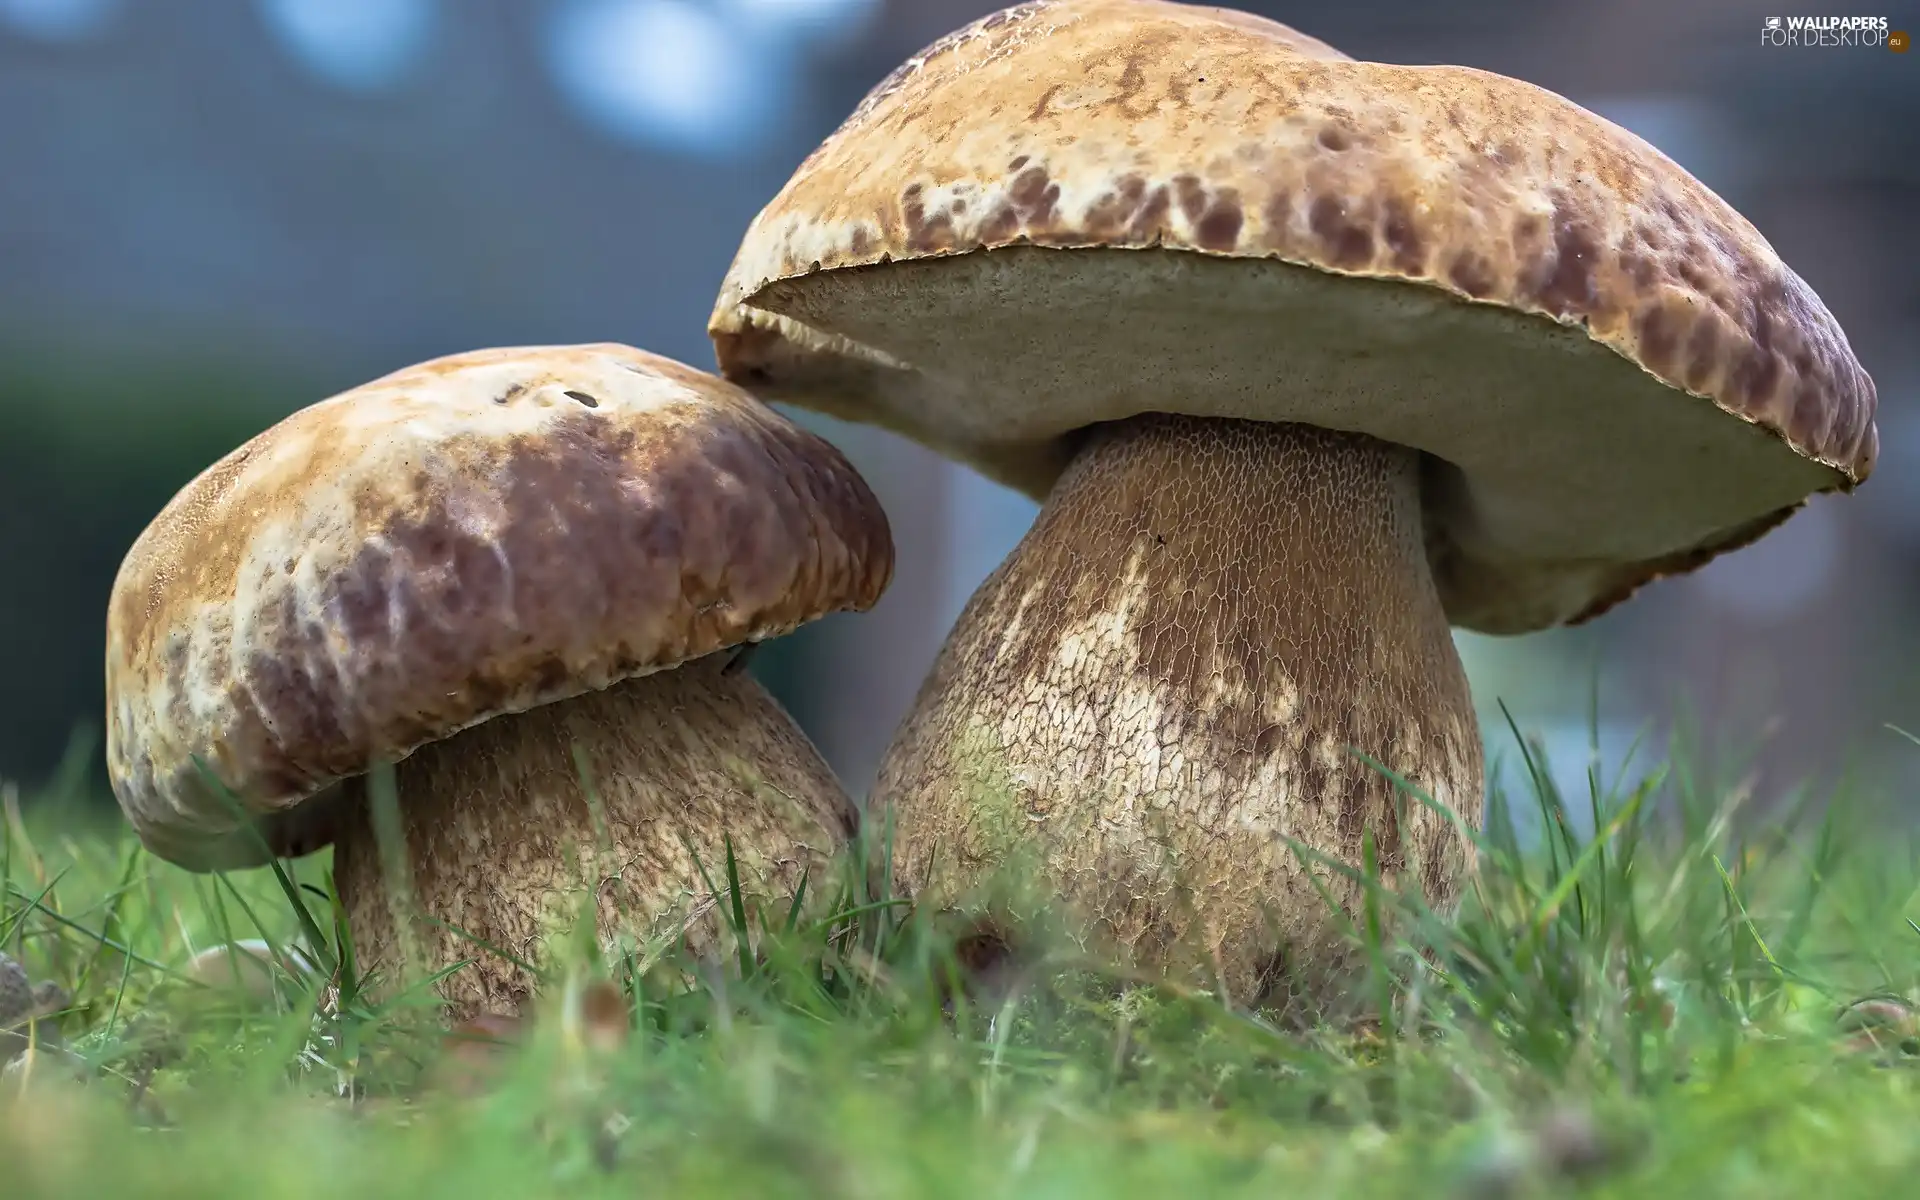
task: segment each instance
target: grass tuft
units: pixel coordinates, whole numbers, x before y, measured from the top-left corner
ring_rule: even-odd
[[[1451,917],[1377,883],[1368,853],[1360,878],[1364,899],[1346,923],[1372,1019],[1303,1029],[1188,988],[1142,985],[1082,962],[1046,964],[989,993],[962,987],[968,947],[888,894],[884,830],[835,876],[808,877],[790,907],[747,905],[732,848],[702,870],[723,905],[733,953],[706,962],[567,939],[544,965],[550,1020],[444,1034],[433,1024],[430,981],[390,998],[360,975],[324,857],[202,878],[150,858],[123,829],[29,821],[11,792],[0,831],[0,945],[60,1005],[20,1016],[0,1046],[0,1191],[11,1197],[117,1194],[204,1196],[742,1195],[1271,1194],[1452,1196],[1901,1194],[1917,1164],[1914,993],[1920,950],[1911,839],[1850,824],[1846,799],[1762,819],[1743,811],[1747,795],[1675,745],[1660,770],[1587,771],[1586,795],[1562,796],[1533,744],[1513,730],[1527,789],[1492,797],[1470,896]],[[243,977],[231,959],[195,955],[252,939],[265,948],[263,974]],[[1440,806],[1401,780],[1409,804]]]

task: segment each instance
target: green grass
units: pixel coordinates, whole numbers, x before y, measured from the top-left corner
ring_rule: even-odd
[[[766,923],[757,953],[718,965],[602,963],[583,950],[556,971],[550,1019],[477,1088],[449,1085],[445,1045],[406,1000],[376,1004],[359,991],[329,903],[324,860],[218,878],[189,875],[144,855],[119,828],[50,825],[59,803],[23,823],[13,802],[0,835],[0,946],[73,996],[58,1024],[80,1068],[38,1058],[31,1080],[0,1083],[0,1196],[82,1196],[1130,1196],[1902,1195],[1920,1164],[1912,1031],[1894,1010],[1866,1035],[1836,1018],[1853,1000],[1909,994],[1920,966],[1920,929],[1909,920],[1919,870],[1906,833],[1849,826],[1843,801],[1804,821],[1741,818],[1741,787],[1678,755],[1629,795],[1593,781],[1588,795],[1563,798],[1529,758],[1530,793],[1494,802],[1477,892],[1453,920],[1380,890],[1353,924],[1380,1019],[1355,1027],[1293,1031],[1200,994],[1143,986],[1064,960],[989,1005],[954,997],[949,949],[915,916],[846,888],[832,920]],[[304,935],[320,969],[283,981],[278,1003],[246,1009],[178,976],[191,954],[228,938]],[[608,997],[618,987],[617,1018],[563,997]]]

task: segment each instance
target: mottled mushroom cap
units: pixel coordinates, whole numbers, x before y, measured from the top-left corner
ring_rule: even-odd
[[[1743,217],[1646,142],[1555,94],[1472,68],[1363,63],[1261,17],[1158,0],[1036,0],[996,13],[934,44],[883,81],[750,226],[710,323],[723,373],[763,394],[901,432],[1039,498],[1069,460],[1076,429],[1150,411],[1295,422],[1368,434],[1424,450],[1429,559],[1451,620],[1485,632],[1517,633],[1593,616],[1656,576],[1689,569],[1765,533],[1816,491],[1848,490],[1868,476],[1877,452],[1875,390],[1832,315]]]
[[[893,549],[884,511],[840,452],[729,384],[678,363],[622,345],[489,349],[418,364],[297,412],[205,470],[169,503],[125,556],[112,593],[107,628],[108,761],[113,788],[138,835],[153,852],[192,869],[215,869],[264,862],[260,833],[275,854],[302,854],[331,842],[338,783],[472,725],[664,669],[738,643],[775,637],[830,611],[871,607],[891,579]],[[233,794],[207,787],[196,758]]]

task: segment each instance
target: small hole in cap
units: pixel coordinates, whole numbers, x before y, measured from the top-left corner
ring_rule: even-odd
[[[598,399],[587,393],[574,390],[567,390],[563,394],[588,408],[598,408]]]

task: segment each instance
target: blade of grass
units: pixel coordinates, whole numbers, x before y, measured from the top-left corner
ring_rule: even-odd
[[[752,976],[754,964],[751,945],[751,932],[738,870],[735,848],[729,833],[723,839],[731,918],[735,933],[736,950],[743,979]]]
[[[9,890],[16,898],[27,901],[30,909],[50,920],[118,953],[122,954],[145,967],[162,972],[174,978],[182,979],[189,978],[175,968],[141,955],[119,941],[106,937],[83,924],[65,916],[49,906],[43,905],[30,898],[22,891],[10,886]]]
[[[205,762],[196,756],[192,760],[204,783],[235,817],[239,828],[244,830],[256,847],[294,913],[315,954],[327,959],[325,966],[330,971],[339,966],[331,951],[329,940],[323,935],[317,922],[301,898],[300,891],[264,836],[252,816]]]
[[[1595,835],[1561,875],[1533,913],[1529,923],[1537,933],[1543,930],[1570,896],[1574,895],[1587,871],[1601,860],[1605,847],[1618,832],[1636,818],[1644,801],[1658,785],[1648,782],[1637,788],[1629,800]],[[1586,932],[1583,922],[1582,935]]]
[[[29,897],[9,881],[6,886],[8,893],[25,902],[24,906],[17,911],[4,927],[0,927],[0,945],[4,945],[10,941],[19,926],[30,912],[38,910],[54,915],[51,908],[43,903],[71,868],[64,868],[45,884],[35,896]]]

